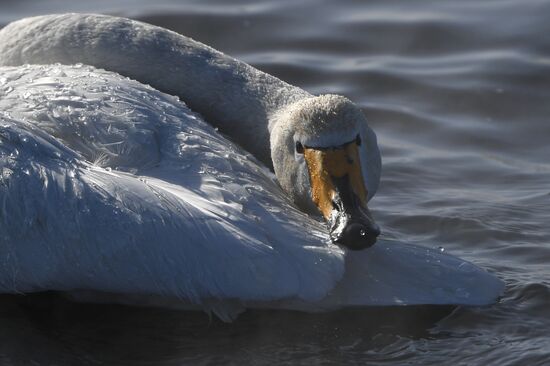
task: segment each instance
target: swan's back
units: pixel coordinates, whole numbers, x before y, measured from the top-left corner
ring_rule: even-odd
[[[221,136],[176,98],[115,74],[85,66],[48,65],[0,68],[0,205],[1,258],[5,261],[0,267],[0,292],[88,289],[120,293],[164,295],[197,303],[211,299],[270,300],[284,298],[319,299],[329,291],[343,274],[343,251],[329,243],[321,225],[295,209],[268,173],[250,156]]]

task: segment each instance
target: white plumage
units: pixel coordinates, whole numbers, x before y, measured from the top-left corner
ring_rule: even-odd
[[[70,14],[26,19],[0,30],[0,65],[18,65],[0,67],[0,291],[11,293],[47,290],[86,291],[120,294],[117,302],[148,298],[160,303],[193,305],[213,310],[227,320],[244,307],[276,307],[314,311],[352,306],[410,304],[488,304],[503,290],[501,282],[484,271],[462,260],[426,248],[381,241],[369,250],[348,253],[330,242],[324,225],[296,208],[291,199],[299,203],[305,199],[307,180],[291,174],[305,174],[302,163],[284,155],[286,142],[279,145],[276,140],[300,123],[284,124],[286,114],[293,116],[292,108],[309,108],[319,102],[342,103],[341,97],[316,97],[198,43],[162,29],[120,18]],[[372,197],[378,184],[380,163],[375,136],[365,123],[342,124],[342,137],[357,124],[365,140],[365,179]],[[191,106],[267,164],[271,156],[282,190],[267,168],[208,124],[176,97],[154,89],[143,83],[189,100]],[[337,133],[320,131],[317,141],[340,138]],[[317,132],[302,128],[295,133],[311,139]],[[76,63],[82,62],[113,70],[107,71]],[[114,72],[140,80],[133,81]],[[41,66],[24,63],[47,63]]]

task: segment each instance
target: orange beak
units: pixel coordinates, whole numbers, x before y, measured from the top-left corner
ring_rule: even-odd
[[[361,169],[359,150],[360,140],[358,139],[349,143],[333,148],[320,148],[304,147],[304,157],[308,166],[311,188],[312,199],[328,222],[332,241],[352,249],[362,249],[373,245],[380,232],[378,227],[373,220],[367,206],[367,193]]]

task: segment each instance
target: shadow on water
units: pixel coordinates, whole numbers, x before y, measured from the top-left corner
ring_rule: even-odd
[[[24,361],[32,348],[33,361],[45,364],[59,361],[59,355],[63,354],[66,362],[78,362],[86,364],[149,364],[168,364],[186,362],[228,362],[252,360],[258,361],[258,355],[284,360],[284,353],[288,352],[288,359],[295,359],[301,353],[333,358],[340,352],[346,352],[358,346],[363,350],[394,338],[430,338],[429,331],[440,320],[452,312],[454,308],[449,306],[377,307],[366,309],[355,309],[319,314],[310,314],[291,311],[261,310],[247,311],[231,324],[225,323],[204,313],[197,312],[123,306],[74,303],[55,293],[43,293],[24,296],[0,296],[0,321],[3,325],[0,335],[1,352],[12,360]]]

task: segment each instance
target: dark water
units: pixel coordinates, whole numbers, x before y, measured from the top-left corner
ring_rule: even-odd
[[[113,364],[143,365],[248,364],[369,364],[539,365],[550,364],[550,18],[550,0],[419,1],[399,0],[289,1],[150,1],[132,2],[125,0],[90,2],[17,0],[0,2],[0,26],[23,16],[66,11],[92,11],[126,16],[161,25],[200,40],[313,93],[342,93],[361,105],[380,138],[384,167],[381,189],[370,205],[386,237],[433,247],[443,246],[446,250],[490,270],[506,282],[506,291],[499,304],[485,308],[415,308],[397,311],[377,309],[316,316],[290,313],[245,313],[236,323],[228,325],[200,314],[110,306],[73,305],[54,296],[24,298],[0,297],[0,365],[90,365]]]

